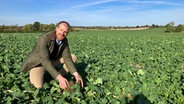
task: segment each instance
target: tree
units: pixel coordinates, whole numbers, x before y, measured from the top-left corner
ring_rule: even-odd
[[[55,28],[55,24],[51,23],[52,24],[49,24],[48,28],[49,26],[49,31],[56,29]]]
[[[45,32],[48,31],[48,25],[46,24],[40,24],[40,30],[41,32]]]
[[[169,33],[174,32],[175,28],[174,30],[174,22],[171,22],[167,24],[166,27],[167,28],[165,32]]]
[[[3,26],[0,26],[0,32],[3,32],[5,28],[5,25],[1,25]]]
[[[39,32],[40,30],[40,22],[36,22],[38,21],[34,22],[33,27],[33,31],[35,32]]]
[[[169,23],[171,26],[174,26],[175,23],[173,21]]]
[[[177,32],[182,32],[184,30],[184,26],[180,24],[180,25],[177,26],[175,30]]]
[[[32,24],[27,24],[23,26],[22,31],[25,32],[32,32],[33,31],[32,26],[33,28]]]

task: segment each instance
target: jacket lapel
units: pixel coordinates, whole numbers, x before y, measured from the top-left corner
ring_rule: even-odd
[[[51,41],[49,48],[50,53],[54,52],[53,51],[55,42],[53,41]]]
[[[50,36],[50,44],[49,49],[50,53],[52,53],[54,48],[55,42],[55,38],[56,38],[55,34],[55,30]]]

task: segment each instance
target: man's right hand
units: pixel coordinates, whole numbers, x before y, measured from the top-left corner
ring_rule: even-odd
[[[67,88],[69,83],[68,83],[67,79],[63,77],[63,76],[59,74],[56,78],[59,83],[60,88],[65,89]]]

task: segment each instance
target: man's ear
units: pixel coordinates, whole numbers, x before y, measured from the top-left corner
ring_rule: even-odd
[[[58,27],[57,28],[56,26],[55,31],[57,31]]]

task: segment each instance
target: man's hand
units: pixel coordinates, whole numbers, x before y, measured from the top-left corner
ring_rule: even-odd
[[[56,78],[59,83],[60,88],[65,89],[68,87],[68,83],[67,78],[66,80],[63,76],[59,74]]]
[[[74,72],[73,74],[76,80],[76,83],[81,85],[82,88],[83,86],[83,81],[81,77],[78,73],[79,72]]]

